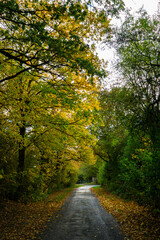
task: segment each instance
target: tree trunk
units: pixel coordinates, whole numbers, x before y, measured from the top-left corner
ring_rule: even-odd
[[[23,126],[19,128],[19,130],[21,138],[21,142],[19,144],[19,151],[18,166],[17,173],[18,173],[17,177],[17,181],[18,185],[17,189],[15,193],[14,200],[18,200],[23,196],[25,189],[23,185],[24,181],[23,180],[23,175],[25,159],[25,149],[24,140],[26,128],[25,129],[25,124],[23,124]]]
[[[21,127],[20,128],[20,135],[22,139],[22,140],[19,144],[19,155],[18,168],[18,172],[23,172],[24,170],[25,155],[25,148],[24,143],[25,131],[25,129],[26,131],[25,126]]]

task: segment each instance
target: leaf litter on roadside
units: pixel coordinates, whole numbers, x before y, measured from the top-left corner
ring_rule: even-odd
[[[38,233],[43,231],[47,223],[54,214],[57,213],[61,206],[63,205],[64,201],[69,193],[69,191],[63,190],[62,190],[50,195],[49,196],[46,200],[46,201],[30,203],[26,204],[9,200],[4,201],[0,203],[0,219],[1,217],[0,226],[0,240],[33,240]]]
[[[134,240],[160,240],[160,216],[150,211],[149,207],[145,206],[141,206],[137,203],[133,201],[126,202],[128,201],[123,200],[119,197],[107,192],[102,188],[94,188],[96,189],[92,189],[93,193],[97,196],[101,204],[107,211],[108,212],[112,214],[120,224],[122,232],[126,235],[127,239]]]

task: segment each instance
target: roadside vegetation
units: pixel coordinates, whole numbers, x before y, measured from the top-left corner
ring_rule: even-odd
[[[115,30],[115,46],[119,57],[118,68],[122,75],[121,84],[109,90],[101,90],[100,97],[101,108],[100,112],[103,120],[103,124],[97,127],[97,136],[99,139],[94,149],[100,163],[97,176],[99,183],[107,187],[107,189],[119,195],[128,199],[134,200],[143,205],[150,204],[154,210],[160,207],[160,115],[160,35],[159,28],[160,20],[158,16],[151,17],[142,9],[134,16],[127,12],[125,20],[121,27]]]

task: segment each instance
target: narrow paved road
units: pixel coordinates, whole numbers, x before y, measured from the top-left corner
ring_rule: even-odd
[[[61,211],[59,216],[55,219],[52,219],[51,223],[49,224],[48,229],[44,232],[42,236],[42,240],[102,240],[124,240],[124,237],[120,231],[117,223],[113,217],[109,214],[100,206],[98,201],[96,197],[92,193],[90,189],[93,186],[84,186],[80,187],[73,191],[69,198],[68,198]]]

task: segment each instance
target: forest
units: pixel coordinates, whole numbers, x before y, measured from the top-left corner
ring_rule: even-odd
[[[1,198],[25,202],[40,201],[56,190],[71,186],[78,182],[89,182],[93,180],[102,185],[108,190],[127,199],[133,199],[142,204],[150,204],[155,208],[160,207],[160,66],[160,19],[159,15],[149,16],[143,8],[134,17],[128,10],[123,24],[119,27],[113,27],[110,23],[112,17],[116,16],[125,9],[123,1],[93,1],[26,0],[1,0],[0,5],[0,31],[1,35],[0,50],[0,192]],[[96,45],[102,42],[109,46],[114,46],[119,56],[116,67],[120,74],[119,84],[109,89],[104,87],[103,82],[108,76],[106,69],[107,63],[99,58],[96,52]]]

